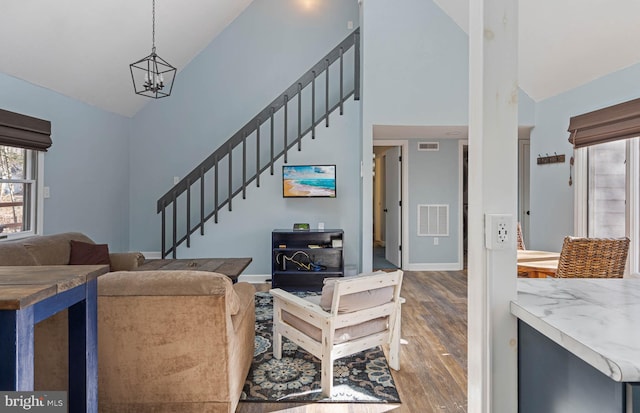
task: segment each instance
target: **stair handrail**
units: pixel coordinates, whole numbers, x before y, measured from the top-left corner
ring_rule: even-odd
[[[261,111],[249,121],[216,150],[163,195],[157,202],[157,213],[162,212],[164,208],[175,200],[203,175],[216,165],[216,160],[220,160],[246,139],[252,133],[257,130],[259,126],[270,118],[271,114],[276,112],[285,105],[286,99],[290,100],[295,96],[316,77],[329,68],[331,64],[341,57],[341,53],[348,50],[355,45],[356,49],[355,64],[354,99],[359,101],[360,95],[359,28],[357,28],[338,45]]]
[[[232,200],[241,193],[246,199],[246,187],[255,180],[260,187],[260,175],[268,169],[274,175],[274,164],[281,156],[287,163],[287,151],[296,145],[301,149],[302,138],[308,134],[314,139],[316,126],[323,122],[329,127],[329,115],[339,108],[342,116],[344,103],[352,94],[357,101],[360,97],[360,52],[359,29],[356,29],[339,44],[259,113],[255,116],[188,174],[161,197],[157,203],[157,212],[162,214],[162,259],[170,253],[176,258],[177,246],[186,241],[188,248],[191,243],[191,235],[198,230],[204,236],[204,223],[214,217],[217,224],[219,211],[225,206],[232,211]],[[324,72],[326,78],[325,93],[325,110],[316,117],[315,98],[312,99],[311,118],[311,125],[303,131],[301,127],[301,104],[302,90],[311,83],[313,98],[315,94],[315,80]],[[353,89],[345,93],[343,77],[343,55],[354,45],[354,78]],[[329,100],[329,67],[338,60],[340,64],[339,80],[340,94],[337,104],[330,106]],[[279,152],[274,154],[274,143],[273,116],[284,106],[284,148]],[[271,153],[268,161],[261,167],[260,158],[260,130],[263,124],[271,121]],[[298,96],[298,131],[295,139],[287,140],[287,105]],[[246,152],[247,138],[256,132],[257,156],[256,172],[248,178],[246,171]],[[242,143],[242,185],[234,190],[232,184],[232,158],[234,149]],[[205,214],[204,196],[205,190],[205,174],[214,167],[214,206],[212,212]],[[219,202],[219,193],[218,189],[219,177],[218,164],[227,156],[229,169],[227,178],[229,182],[228,195]],[[191,187],[200,179],[200,217],[194,227],[191,224]],[[179,197],[186,191],[186,228],[184,236],[178,237],[177,216],[177,204]],[[167,219],[166,211],[172,205],[172,237],[170,249],[165,248]]]

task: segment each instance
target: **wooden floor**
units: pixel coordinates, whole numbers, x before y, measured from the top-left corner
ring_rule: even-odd
[[[282,412],[307,413],[351,412],[364,413],[388,412],[403,413],[467,412],[466,372],[467,320],[467,281],[466,272],[404,272],[402,295],[407,301],[402,308],[402,337],[409,342],[401,347],[401,370],[392,372],[402,403],[394,405],[390,404],[284,403],[267,403],[241,402],[236,413]],[[260,290],[266,290],[269,286],[263,286]]]

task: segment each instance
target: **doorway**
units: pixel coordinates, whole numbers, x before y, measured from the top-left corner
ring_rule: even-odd
[[[402,145],[385,142],[374,142],[373,151],[374,162],[373,185],[373,221],[372,225],[373,235],[373,261],[372,266],[373,270],[381,270],[402,268],[403,263],[402,238],[403,215],[402,210]]]

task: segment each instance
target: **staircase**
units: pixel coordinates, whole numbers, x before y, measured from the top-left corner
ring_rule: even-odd
[[[360,69],[359,29],[358,28],[234,134],[157,201],[157,212],[162,216],[161,243],[162,257],[177,257],[177,247],[184,243],[190,248],[192,235],[198,231],[204,236],[205,223],[211,219],[217,224],[219,212],[226,207],[231,212],[233,199],[240,195],[245,199],[247,186],[253,182],[259,187],[261,174],[267,171],[273,176],[275,162],[282,158],[287,164],[289,151],[296,146],[298,151],[302,150],[302,138],[308,135],[314,140],[316,127],[322,123],[329,128],[329,115],[338,109],[342,116],[344,102],[353,95],[355,100],[359,100]]]

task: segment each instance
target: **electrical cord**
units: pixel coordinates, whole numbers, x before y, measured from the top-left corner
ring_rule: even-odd
[[[283,264],[283,268],[286,268],[286,261],[292,262],[293,264],[297,265],[299,269],[303,269],[307,271],[317,271],[326,270],[326,266],[314,263],[311,257],[306,252],[302,251],[297,251],[290,256],[285,255],[287,254],[281,253],[277,254],[276,258],[276,262],[278,265]],[[301,262],[300,260],[295,258],[300,254],[302,255],[307,259],[308,263]],[[283,258],[281,263],[280,258]]]

